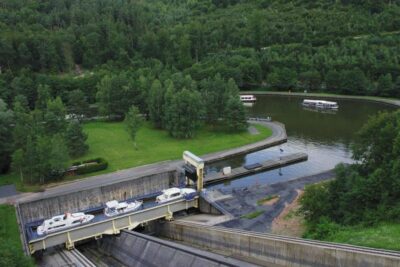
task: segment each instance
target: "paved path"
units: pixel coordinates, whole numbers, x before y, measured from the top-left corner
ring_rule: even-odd
[[[19,193],[16,190],[15,185],[3,185],[5,186],[0,186],[0,198],[4,198],[16,195]]]
[[[60,195],[66,194],[70,193],[112,184],[145,176],[174,170],[183,164],[183,160],[171,160],[128,169],[106,174],[94,176],[70,182],[47,189],[43,192],[35,193],[28,193],[6,199],[0,199],[0,202],[23,202]],[[264,140],[236,148],[200,156],[208,163],[218,161],[235,155],[244,154],[276,145],[287,141],[287,137],[284,125],[276,122],[251,122],[269,127],[272,131],[272,135]]]

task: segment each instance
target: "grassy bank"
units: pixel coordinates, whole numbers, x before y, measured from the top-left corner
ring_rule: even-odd
[[[138,149],[135,150],[134,145],[127,132],[124,123],[92,122],[84,125],[84,130],[88,135],[89,152],[84,156],[71,161],[78,161],[100,157],[104,158],[108,161],[109,165],[107,169],[103,171],[93,173],[88,175],[96,175],[166,160],[180,159],[184,150],[189,150],[194,153],[200,155],[236,147],[259,141],[271,136],[272,130],[261,125],[253,125],[260,133],[256,135],[252,135],[248,132],[236,133],[227,133],[223,131],[207,128],[201,129],[194,139],[181,140],[170,137],[166,131],[155,129],[147,123],[138,131],[136,139]],[[22,184],[17,174],[12,173],[0,176],[0,185],[9,184],[16,184],[18,191],[35,191],[40,190],[40,186],[32,186]],[[69,180],[81,178],[85,176],[71,176],[64,179]]]
[[[333,234],[325,240],[338,243],[344,243],[349,244],[369,247],[376,248],[394,250],[400,250],[400,224],[390,223],[383,223],[376,226],[370,227],[363,227],[359,226],[355,227],[343,227]]]
[[[0,262],[0,266],[34,266],[32,259],[26,257],[23,253],[19,232],[15,211],[15,207],[8,205],[0,205]]]

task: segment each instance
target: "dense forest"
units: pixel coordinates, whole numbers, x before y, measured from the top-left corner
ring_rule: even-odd
[[[45,1],[11,0],[0,2],[0,141],[0,169],[5,173],[11,167],[31,182],[43,182],[44,177],[55,177],[65,168],[69,158],[83,155],[88,148],[85,144],[87,137],[82,131],[81,118],[99,116],[122,119],[129,110],[136,110],[150,120],[155,127],[167,130],[171,136],[178,138],[192,138],[202,123],[215,124],[223,123],[231,130],[246,129],[245,112],[238,98],[239,89],[260,88],[265,90],[308,91],[400,97],[400,1],[348,0],[289,1],[277,0],[209,0],[171,1],[160,0],[144,1],[121,0],[117,1],[97,0],[49,0]],[[66,116],[75,120],[65,121]]]

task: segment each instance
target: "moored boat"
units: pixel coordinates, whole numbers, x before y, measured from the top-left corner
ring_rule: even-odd
[[[66,213],[63,215],[58,215],[44,221],[37,229],[37,235],[41,235],[53,232],[72,227],[80,225],[89,222],[94,219],[94,215],[82,213],[83,212],[80,212],[76,213]]]
[[[123,213],[135,211],[140,209],[143,204],[143,201],[125,202],[118,202],[117,200],[113,200],[106,203],[106,207],[104,210],[104,214],[109,217],[115,216]]]

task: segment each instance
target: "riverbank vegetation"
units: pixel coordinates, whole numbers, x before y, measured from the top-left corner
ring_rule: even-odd
[[[9,205],[0,205],[0,266],[21,267],[35,266],[35,265],[30,257],[26,257],[23,252],[21,243],[19,230],[14,207]]]
[[[305,236],[318,239],[336,241],[347,241],[355,244],[366,245],[372,245],[383,248],[393,248],[398,249],[391,240],[398,235],[396,225],[400,224],[400,186],[400,111],[390,113],[381,113],[371,118],[368,122],[360,131],[352,148],[353,156],[357,163],[348,166],[342,165],[336,166],[336,180],[308,186],[301,200],[302,210],[305,216],[308,229]],[[352,239],[350,232],[355,228],[360,234],[365,233],[374,235],[378,232],[383,236],[374,242],[374,237],[365,237],[364,241],[357,238]]]

